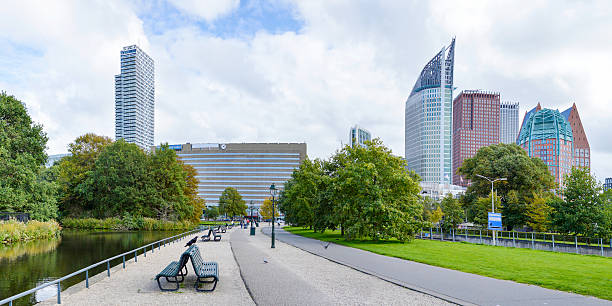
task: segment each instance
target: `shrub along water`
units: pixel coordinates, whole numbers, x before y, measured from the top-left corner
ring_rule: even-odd
[[[60,221],[65,228],[84,229],[96,229],[119,230],[174,230],[193,229],[199,224],[188,221],[171,221],[157,220],[152,218],[137,216],[132,216],[127,214],[122,218],[118,218],[116,217],[103,219],[89,218],[65,218]]]
[[[36,239],[41,239],[58,238],[61,228],[59,224],[54,220],[43,222],[32,220],[26,223],[19,222],[14,220],[10,220],[8,221],[0,221],[0,242],[3,244],[8,244],[20,241],[24,241]]]

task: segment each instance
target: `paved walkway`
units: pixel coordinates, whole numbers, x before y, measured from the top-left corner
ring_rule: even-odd
[[[264,235],[258,230],[255,236],[249,236],[249,230],[235,229],[231,235],[231,244],[234,255],[239,265],[243,280],[257,305],[446,305],[450,303],[425,294],[413,291],[378,278],[355,270],[301,250],[290,245],[277,241],[274,249],[270,248],[271,241],[269,237]]]
[[[281,229],[275,231],[277,239],[311,253],[406,287],[423,292],[461,304],[496,305],[612,305],[610,301],[529,285],[486,277],[381,255],[332,243],[324,249],[325,242],[292,234]],[[271,228],[264,228],[264,233],[269,234]]]
[[[185,243],[193,237],[192,235],[176,243],[170,244],[152,253],[148,250],[146,258],[141,254],[136,262],[132,259],[126,262],[126,269],[122,269],[122,264],[111,268],[111,277],[107,277],[106,271],[90,278],[90,289],[86,288],[84,282],[74,285],[61,293],[62,305],[191,305],[255,305],[241,278],[239,269],[233,257],[229,241],[230,232],[241,230],[235,227],[222,235],[222,240],[218,242],[196,242],[205,261],[215,261],[219,263],[219,281],[216,288],[213,292],[197,292],[194,288],[195,277],[191,263],[187,263],[188,273],[180,289],[175,292],[161,292],[154,278],[156,274],[163,270],[169,262],[179,260],[180,254],[186,250]],[[58,298],[53,297],[40,304],[47,305],[54,305]],[[162,279],[162,286],[166,283]]]

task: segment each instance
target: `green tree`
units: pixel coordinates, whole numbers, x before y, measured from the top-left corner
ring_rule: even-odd
[[[224,214],[233,218],[236,216],[242,216],[246,215],[247,206],[245,202],[242,197],[235,188],[231,187],[227,187],[223,192],[219,199],[219,207],[220,213]]]
[[[25,105],[20,101],[2,92],[0,96],[0,211],[21,212],[30,213],[30,217],[37,220],[45,221],[57,217],[56,185],[43,179],[38,178],[47,159],[45,152],[47,137],[41,125],[33,122],[27,112]]]
[[[534,194],[531,202],[528,203],[526,207],[528,220],[526,224],[535,231],[539,232],[543,232],[547,231],[550,227],[550,216],[553,209],[547,204],[548,200],[548,197],[542,197],[536,194]]]
[[[484,228],[488,227],[488,213],[491,212],[491,199],[493,195],[491,194],[487,197],[479,197],[475,203],[472,208],[474,215],[473,220],[474,224],[478,225]],[[494,202],[495,212],[499,212],[503,208],[501,205],[501,199],[497,196],[493,197]],[[505,219],[501,219],[504,221],[505,223]],[[503,222],[504,226],[506,226]]]
[[[421,197],[421,202],[423,206],[423,220],[428,223],[426,226],[432,226],[437,223],[440,222],[444,214],[440,205],[440,204],[435,201],[430,197]]]
[[[588,169],[578,168],[572,168],[570,174],[564,177],[564,185],[560,192],[564,198],[553,198],[548,204],[552,207],[553,211],[551,215],[552,226],[560,232],[577,234],[581,234],[586,236],[603,235],[608,231],[607,227],[606,208],[604,197],[601,193],[601,187],[590,173]]]
[[[339,217],[339,222],[345,230],[349,238],[369,237],[375,240],[382,239],[396,238],[401,241],[410,240],[422,224],[422,208],[419,198],[420,189],[416,175],[406,170],[406,164],[401,158],[394,156],[388,148],[383,145],[378,138],[366,143],[366,147],[358,146],[352,147],[346,146],[335,155],[330,162],[336,167],[332,175],[332,191],[335,209],[335,215]]]
[[[268,199],[265,199],[260,209],[260,213],[263,219],[267,220],[268,219],[272,219],[273,211],[272,202],[270,198],[266,198]],[[275,210],[274,208],[274,218],[278,218],[280,214],[279,213],[278,207],[277,206]]]
[[[78,217],[85,216],[92,208],[84,198],[79,190],[86,179],[89,172],[93,170],[96,160],[105,147],[113,142],[109,137],[101,136],[92,133],[88,133],[81,136],[77,137],[73,143],[69,144],[69,152],[72,154],[61,159],[54,167],[57,167],[57,177],[59,205],[60,210],[63,216]]]
[[[217,219],[219,215],[219,210],[217,206],[211,206],[206,209],[206,217],[213,220]]]
[[[468,211],[468,217],[480,219],[481,215],[476,216],[476,212],[482,212],[477,203],[479,198],[488,197],[491,189],[490,182],[476,176],[477,174],[489,177],[497,178],[504,177],[508,180],[496,183],[495,188],[502,201],[503,207],[502,213],[504,218],[505,226],[512,228],[525,225],[527,221],[526,208],[519,203],[527,203],[534,192],[540,194],[555,188],[555,181],[553,176],[549,173],[546,165],[538,157],[530,158],[524,149],[514,144],[494,144],[480,149],[472,158],[465,159],[457,172],[470,180],[471,184],[468,188],[465,196],[462,200]],[[510,191],[516,192],[517,201],[508,204]]]
[[[459,202],[458,199],[454,198],[452,194],[448,193],[442,200],[440,205],[444,216],[444,221],[443,225],[446,230],[453,229],[457,229],[458,225],[464,222],[464,211]]]
[[[191,219],[195,222],[199,221],[202,215],[203,210],[206,208],[206,204],[205,200],[199,197],[197,193],[199,180],[197,178],[197,172],[193,166],[185,164],[181,162],[177,161],[182,167],[185,175],[185,182],[186,182],[183,193],[187,198],[188,206],[192,211],[191,215]],[[217,215],[218,217],[218,208],[215,207]]]

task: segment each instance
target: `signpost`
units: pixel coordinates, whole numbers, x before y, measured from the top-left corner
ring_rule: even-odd
[[[502,229],[502,218],[501,213],[498,213],[488,212],[488,229],[493,231],[493,245],[496,245],[495,236],[495,231],[503,230]]]

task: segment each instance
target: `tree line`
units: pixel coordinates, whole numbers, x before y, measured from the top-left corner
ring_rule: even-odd
[[[113,141],[107,137],[90,134],[82,135],[69,145],[71,155],[63,158],[49,169],[44,166],[48,158],[45,152],[47,137],[41,125],[33,122],[28,114],[24,103],[4,93],[0,93],[0,211],[30,213],[31,218],[43,221],[65,217],[76,218],[144,217],[170,221],[198,221],[206,204],[197,195],[196,169],[178,160],[175,152],[164,145],[152,152],[147,152],[136,145],[121,140]]]
[[[391,150],[384,146],[379,139],[375,139],[364,146],[344,147],[335,153],[329,160],[317,159],[313,160],[307,159],[296,169],[280,194],[279,205],[288,223],[299,226],[309,227],[316,231],[340,228],[341,232],[347,239],[370,238],[375,240],[394,238],[403,241],[410,240],[421,227],[422,213],[422,206],[419,200],[419,178],[414,172],[408,171],[404,160],[391,154]]]

